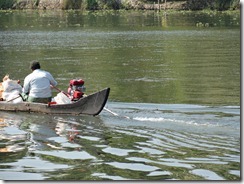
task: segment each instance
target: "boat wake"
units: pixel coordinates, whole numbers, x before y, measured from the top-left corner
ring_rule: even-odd
[[[163,122],[168,123],[170,122],[179,123],[191,125],[200,126],[220,126],[215,124],[216,125],[214,125],[208,122],[199,124],[200,123],[198,123],[194,121],[188,121],[173,119],[162,118],[158,118],[142,117],[137,117],[133,118],[134,120],[141,121],[156,122]]]
[[[122,121],[123,126],[145,126],[154,128],[167,129],[182,131],[216,134],[229,134],[239,136],[240,134],[240,117],[239,113],[241,108],[234,106],[227,106],[211,107],[198,105],[182,104],[146,104],[138,103],[140,104],[130,103],[108,103],[109,107],[116,116],[116,121],[114,116],[109,116],[109,121],[113,124],[121,124]],[[124,117],[129,117],[126,121]]]

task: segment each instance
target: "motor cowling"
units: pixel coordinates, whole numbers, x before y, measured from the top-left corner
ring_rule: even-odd
[[[69,83],[68,94],[69,94],[72,101],[76,101],[83,97],[84,93],[86,89],[84,85],[85,81],[84,83],[84,80],[80,79],[72,79],[72,81],[71,79]]]

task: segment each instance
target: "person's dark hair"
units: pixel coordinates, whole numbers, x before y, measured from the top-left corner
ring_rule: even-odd
[[[40,63],[36,61],[32,61],[34,62],[31,62],[30,67],[31,70],[40,69],[41,67],[40,68]]]

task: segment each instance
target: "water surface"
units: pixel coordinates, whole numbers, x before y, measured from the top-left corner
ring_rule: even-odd
[[[23,80],[30,71],[29,66],[30,61],[37,60],[41,62],[42,68],[51,72],[58,82],[61,89],[66,90],[70,79],[77,78],[84,78],[88,94],[106,87],[112,88],[106,107],[118,115],[111,114],[104,109],[98,117],[82,116],[69,116],[21,113],[0,112],[0,179],[7,180],[240,180],[240,24],[240,13],[196,12],[159,13],[152,11],[113,11],[93,12],[67,11],[0,11],[0,77],[8,73],[11,78]]]
[[[98,117],[82,116],[56,116],[20,113],[14,114],[1,112],[1,132],[2,146],[1,151],[0,178],[8,180],[95,180],[173,180],[235,180],[240,178],[240,148],[239,107],[217,107],[213,108],[204,106],[184,105],[131,104],[127,103],[108,103],[107,108],[113,109],[114,113],[121,113],[115,117],[105,110]]]

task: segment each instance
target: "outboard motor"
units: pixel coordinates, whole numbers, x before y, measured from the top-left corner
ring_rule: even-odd
[[[85,81],[84,83],[84,80],[80,79],[73,79],[71,80],[70,81],[68,90],[68,94],[69,94],[72,101],[76,101],[83,97],[84,93],[86,89],[84,85]]]

